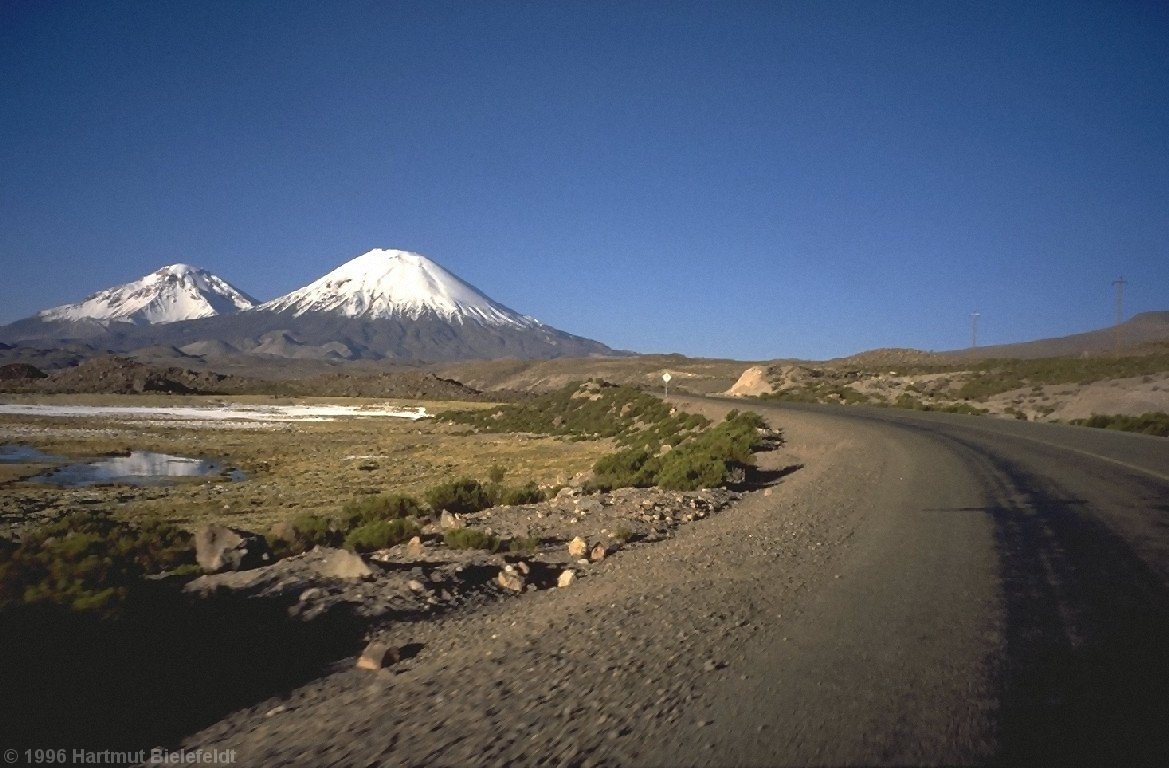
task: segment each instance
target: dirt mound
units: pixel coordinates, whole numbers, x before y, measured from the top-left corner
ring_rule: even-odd
[[[292,385],[298,394],[312,394],[324,396],[363,397],[383,397],[408,399],[473,401],[484,399],[480,391],[452,379],[425,372],[395,372],[375,374],[340,373],[327,374],[307,379]]]
[[[0,380],[5,381],[23,381],[41,379],[47,378],[47,374],[36,367],[32,365],[24,363],[14,363],[0,366]]]
[[[733,396],[756,396],[772,392],[773,388],[768,379],[769,368],[762,366],[752,366],[744,371],[738,380],[725,394]]]
[[[75,366],[54,372],[38,384],[38,390],[57,393],[81,393],[130,394],[148,392],[175,394],[215,394],[234,389],[230,384],[230,377],[221,374],[197,372],[175,367],[157,368],[123,358],[110,356],[90,359]]]

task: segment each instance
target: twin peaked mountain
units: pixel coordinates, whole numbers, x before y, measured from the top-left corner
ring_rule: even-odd
[[[378,249],[357,257],[303,288],[261,304],[217,276],[184,264],[171,265],[136,281],[98,292],[78,303],[52,308],[0,329],[0,339],[10,342],[83,342],[121,352],[162,345],[191,356],[250,354],[293,358],[440,360],[511,357],[540,358],[615,354],[601,343],[559,331],[501,305],[425,256],[405,251]]]

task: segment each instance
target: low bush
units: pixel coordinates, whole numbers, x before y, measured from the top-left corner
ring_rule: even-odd
[[[444,510],[456,514],[466,514],[476,512],[493,506],[491,496],[486,487],[476,480],[464,478],[437,485],[431,488],[424,494],[427,502],[436,513]]]
[[[415,519],[424,513],[423,505],[412,497],[394,494],[358,498],[343,505],[339,516],[334,518],[308,513],[297,516],[288,521],[276,524],[269,532],[269,544],[277,557],[285,557],[302,553],[318,546],[355,548],[356,544],[366,548],[359,551],[388,547],[401,542],[393,540],[399,531],[409,530],[411,526],[415,532],[405,536],[404,541],[417,534],[417,523]],[[379,523],[396,523],[400,525],[384,526]]]
[[[497,409],[451,412],[443,416],[447,421],[464,424],[489,432],[522,432],[562,436],[571,439],[589,439],[612,438],[624,447],[657,447],[663,444],[677,444],[690,432],[709,425],[708,420],[699,414],[671,413],[671,408],[656,397],[631,386],[619,386],[597,381],[571,383],[557,391],[538,396],[527,401],[503,406]]]
[[[505,542],[504,546],[508,552],[517,553],[531,554],[535,553],[539,546],[540,540],[536,537],[532,536],[530,537],[516,537]]]
[[[604,490],[620,487],[647,487],[654,484],[656,477],[656,465],[649,451],[643,448],[622,450],[603,456],[593,466],[594,478],[590,486],[597,489]]]
[[[1096,414],[1086,419],[1074,419],[1071,423],[1089,427],[1125,431],[1164,437],[1169,437],[1169,413],[1161,412],[1150,412],[1138,416],[1116,415],[1102,415]]]
[[[303,513],[287,521],[277,524],[270,529],[268,536],[269,545],[275,555],[281,558],[299,554],[317,546],[337,547],[341,545],[347,529],[337,520],[310,513]]]
[[[190,534],[172,526],[160,523],[128,524],[101,512],[73,512],[31,532],[16,546],[0,547],[0,608],[22,604],[53,603],[76,610],[104,614],[116,613],[129,594],[142,583],[142,576],[194,565],[194,552]]]
[[[480,529],[472,528],[457,528],[446,531],[444,535],[444,542],[449,548],[458,550],[465,549],[481,549],[493,552],[499,551],[501,547],[500,539]]]
[[[348,527],[352,527],[382,520],[400,519],[412,517],[420,517],[424,511],[421,503],[412,497],[398,494],[364,496],[349,502],[342,507],[341,514]]]
[[[734,468],[750,466],[753,462],[753,451],[763,446],[758,431],[767,425],[756,413],[732,410],[721,424],[689,438],[664,454],[654,455],[642,448],[623,450],[603,457],[594,464],[594,479],[591,487],[600,491],[620,487],[646,487],[655,485],[672,490],[691,490],[728,484]]]
[[[420,530],[416,522],[412,519],[395,518],[378,520],[355,527],[348,532],[344,540],[345,548],[361,553],[387,548],[403,543],[420,534]]]
[[[531,481],[521,486],[505,486],[495,488],[492,497],[496,504],[513,505],[534,504],[546,500],[547,494],[536,486],[535,481]]]

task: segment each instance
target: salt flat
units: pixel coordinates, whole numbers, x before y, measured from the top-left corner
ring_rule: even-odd
[[[226,404],[206,407],[190,406],[126,406],[39,404],[0,404],[0,414],[12,415],[58,417],[102,417],[122,419],[167,419],[187,421],[215,421],[236,420],[250,422],[332,421],[341,418],[359,417],[402,418],[415,420],[431,416],[424,407],[408,408],[388,406],[302,405],[260,405]]]

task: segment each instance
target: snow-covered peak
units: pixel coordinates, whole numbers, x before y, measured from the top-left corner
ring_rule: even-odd
[[[377,319],[396,317],[418,318],[425,314],[436,315],[448,321],[461,323],[468,320],[486,325],[524,327],[537,327],[541,323],[501,305],[425,256],[413,252],[388,249],[375,249],[354,258],[309,285],[261,305],[255,309],[291,313],[298,316],[311,312],[328,312],[356,318]]]
[[[102,322],[130,322],[138,324],[157,324],[233,313],[252,308],[256,301],[213,273],[182,263],[176,263],[162,268],[135,281],[100,291],[79,302],[43,310],[35,316],[42,320],[96,320]]]

